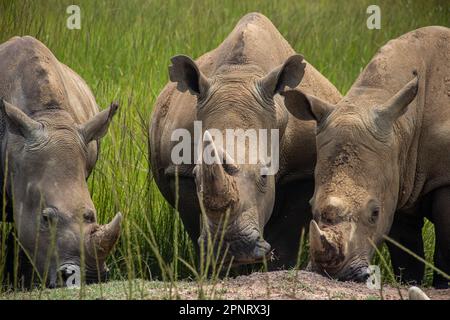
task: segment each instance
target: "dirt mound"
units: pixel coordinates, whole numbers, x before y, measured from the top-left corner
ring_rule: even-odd
[[[369,300],[382,299],[391,300],[408,299],[407,287],[396,288],[388,285],[383,285],[381,290],[369,289],[365,283],[346,282],[342,282],[330,279],[317,274],[305,271],[275,271],[277,272],[256,273],[246,276],[241,276],[219,282],[214,289],[209,285],[204,288],[206,292],[210,292],[214,299],[330,299],[346,299]],[[444,290],[424,289],[431,299],[450,299],[450,290]],[[193,291],[180,288],[178,292],[180,298],[190,299],[191,298],[195,299],[199,297]]]

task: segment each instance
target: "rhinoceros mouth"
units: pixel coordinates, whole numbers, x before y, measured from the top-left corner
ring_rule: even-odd
[[[275,258],[273,252],[269,243],[262,239],[259,239],[254,245],[250,245],[244,242],[245,247],[242,247],[242,243],[237,244],[233,243],[230,244],[229,249],[226,260],[229,265],[230,262],[232,267],[235,267],[243,265],[256,264],[271,261]]]
[[[274,259],[274,254],[270,244],[261,238],[257,240],[242,239],[231,241],[225,240],[220,249],[217,247],[214,248],[214,254],[219,255],[219,259],[216,261],[222,261],[223,266],[228,266],[235,267],[243,265],[256,264],[271,261]],[[207,255],[208,250],[205,248],[205,258]],[[201,244],[201,239],[198,240]]]
[[[338,276],[338,280],[343,281],[347,281],[364,282],[367,280],[370,275],[367,265],[361,265],[363,264],[356,266],[351,266]]]
[[[340,281],[349,281],[362,282],[366,281],[370,274],[368,270],[368,264],[365,259],[357,258],[353,259],[350,259],[338,266],[333,266],[315,263],[315,266],[312,268],[317,272],[325,276],[336,279]]]
[[[234,267],[242,266],[243,265],[260,264],[265,262],[269,262],[274,260],[275,255],[274,255],[273,251],[269,251],[266,255],[262,257],[246,258],[241,258],[233,259],[232,262],[231,266]],[[231,263],[231,258],[230,261]]]
[[[87,267],[82,271],[78,263],[63,263],[58,269],[59,277],[62,281],[62,286],[67,286],[74,285],[83,281],[88,284],[103,282],[107,281],[109,277],[109,270],[105,265],[101,270],[97,270],[94,268]]]
[[[370,274],[368,269],[369,267],[368,259],[366,254],[355,255],[352,259],[349,259],[340,272],[337,279],[344,281],[351,281],[362,282],[366,281]]]

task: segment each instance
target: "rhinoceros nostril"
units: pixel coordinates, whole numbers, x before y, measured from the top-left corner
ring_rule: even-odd
[[[96,216],[94,210],[88,209],[83,213],[83,218],[86,223],[94,223],[96,219]]]
[[[357,272],[355,276],[353,278],[354,281],[359,282],[366,282],[369,277],[370,277],[370,273],[367,270],[367,268],[360,268]]]
[[[257,260],[263,259],[268,256],[271,250],[271,245],[267,242],[264,240],[260,240],[255,246],[254,250],[253,251],[254,259]]]

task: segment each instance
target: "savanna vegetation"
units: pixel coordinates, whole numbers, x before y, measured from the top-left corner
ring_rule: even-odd
[[[358,1],[250,0],[142,1],[100,0],[96,1],[70,0],[0,0],[0,43],[16,35],[32,35],[49,47],[58,59],[72,68],[90,85],[100,107],[105,108],[111,101],[118,100],[121,106],[109,132],[102,142],[100,159],[88,182],[101,224],[111,220],[117,211],[123,212],[124,217],[122,234],[115,250],[108,260],[114,289],[128,292],[127,297],[139,297],[140,280],[162,280],[157,285],[176,288],[179,280],[196,280],[200,289],[206,278],[206,267],[199,268],[192,244],[175,210],[169,206],[161,196],[152,179],[148,151],[148,127],[154,101],[168,80],[167,68],[171,56],[182,53],[197,57],[219,45],[241,17],[248,12],[257,11],[267,15],[296,51],[302,54],[344,94],[377,50],[389,40],[417,28],[430,25],[450,26],[450,8],[446,0]],[[366,25],[367,16],[366,9],[372,3],[381,7],[381,30],[369,30]],[[81,30],[69,30],[66,26],[67,17],[66,8],[74,3],[81,8]],[[431,224],[427,222],[423,230],[427,262],[431,263],[434,244],[434,232]],[[392,281],[388,251],[383,247],[373,263],[380,265],[386,281]],[[307,260],[307,243],[303,244],[300,266]],[[431,284],[432,269],[427,266],[425,285]],[[2,223],[0,232],[7,233],[9,226]],[[4,254],[0,252],[0,263],[4,262]],[[199,298],[208,294],[198,290]],[[0,250],[4,252],[5,243],[0,243]],[[85,287],[76,296],[83,297]],[[65,298],[64,292],[55,297]],[[114,290],[105,286],[105,292]]]

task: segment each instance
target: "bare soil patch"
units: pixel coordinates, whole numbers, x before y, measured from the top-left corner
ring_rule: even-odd
[[[344,299],[357,300],[371,300],[380,299],[393,300],[408,299],[407,287],[402,287],[398,288],[388,285],[383,285],[381,290],[369,289],[365,283],[343,282],[327,278],[318,274],[305,271],[275,271],[277,272],[256,273],[246,276],[241,276],[219,282],[216,287],[214,294],[215,298],[224,299],[305,299],[340,300]],[[437,290],[429,288],[424,290],[431,299],[450,300],[450,290]],[[180,290],[178,293],[180,297],[186,299],[195,298],[189,290]]]
[[[201,283],[193,281],[179,281],[174,283],[158,281],[149,281],[140,279],[127,281],[112,281],[107,283],[85,286],[81,289],[67,288],[36,290],[25,292],[13,292],[0,295],[0,299],[123,299],[224,299],[229,300],[262,299],[339,300],[393,300],[408,299],[407,287],[396,288],[390,285],[383,285],[381,290],[369,289],[365,283],[345,282],[336,281],[311,272],[290,270],[291,271],[261,272],[256,272],[249,275],[226,279],[215,282],[210,282]],[[437,290],[425,287],[424,291],[431,299],[450,300],[450,290]]]

